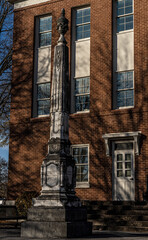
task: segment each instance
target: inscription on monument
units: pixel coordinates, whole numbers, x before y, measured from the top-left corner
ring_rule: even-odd
[[[50,187],[56,187],[54,186],[58,185],[59,173],[58,166],[53,163],[52,163],[48,165],[47,165],[46,169],[47,173],[46,178],[47,185]]]

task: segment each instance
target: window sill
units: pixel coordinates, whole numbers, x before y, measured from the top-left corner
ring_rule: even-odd
[[[133,109],[135,107],[133,106],[128,106],[126,107],[121,107],[113,109],[114,111],[119,110],[124,110]]]
[[[76,189],[85,188],[90,188],[90,184],[87,182],[85,183],[76,183]]]
[[[72,113],[74,115],[81,114],[90,113],[90,111],[88,109],[87,111],[83,111]]]
[[[39,116],[31,118],[30,121],[31,122],[36,122],[49,121],[50,119],[50,115],[42,115],[44,116]]]
[[[82,42],[90,40],[90,37],[86,38],[84,38],[76,40],[75,39],[76,44],[78,42]]]
[[[51,48],[51,45],[48,45],[44,46],[38,47],[38,51],[40,49]]]
[[[129,30],[120,31],[116,33],[117,35],[120,34],[118,35],[131,32],[135,31],[134,30],[134,28]]]

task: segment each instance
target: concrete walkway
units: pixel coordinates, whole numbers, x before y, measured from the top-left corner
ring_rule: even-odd
[[[135,233],[119,232],[101,231],[100,232],[96,231],[94,231],[92,236],[90,237],[86,237],[82,238],[81,239],[91,240],[148,240],[148,233]],[[21,238],[20,235],[20,229],[0,229],[0,240],[37,240],[39,239],[31,238]],[[80,240],[80,239],[81,238],[74,238],[70,239],[69,240]],[[41,239],[44,240],[53,240],[51,239]],[[68,239],[64,239],[67,240]]]

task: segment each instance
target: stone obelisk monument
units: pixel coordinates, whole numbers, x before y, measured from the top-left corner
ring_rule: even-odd
[[[60,17],[57,22],[57,29],[60,35],[57,45],[55,46],[52,84],[51,93],[51,102],[50,115],[51,119],[50,132],[50,137],[48,145],[48,153],[41,166],[41,180],[42,188],[40,196],[33,200],[33,206],[28,210],[27,221],[21,224],[21,236],[24,237],[45,238],[56,237],[62,238],[69,237],[78,237],[92,234],[91,233],[92,227],[91,223],[87,222],[87,213],[85,208],[81,206],[81,203],[78,197],[76,197],[74,189],[75,188],[76,174],[75,163],[70,154],[69,131],[68,125],[69,115],[69,97],[68,53],[68,48],[66,45],[66,41],[64,36],[68,29],[68,21],[65,17],[65,10],[63,9]]]

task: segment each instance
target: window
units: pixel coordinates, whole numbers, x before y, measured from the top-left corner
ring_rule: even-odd
[[[73,19],[72,24],[72,48],[71,69],[71,113],[80,113],[80,112],[84,113],[89,112],[90,104],[90,11],[90,7],[85,7],[83,8],[73,9],[72,16]]]
[[[75,161],[77,171],[76,172],[76,181],[77,185],[81,184],[82,183],[88,183],[88,178],[89,172],[88,174],[89,169],[87,168],[89,168],[88,164],[89,150],[88,145],[74,145],[76,146],[72,146],[72,155]]]
[[[117,75],[117,106],[118,108],[122,107],[126,107],[133,106],[134,104],[134,92],[133,87],[134,89],[133,78],[133,71],[130,71],[126,72],[118,72]]]
[[[40,115],[47,115],[49,114],[50,102],[50,83],[41,83],[43,84],[38,84],[37,89],[37,99],[38,105],[37,103],[38,112],[37,110],[39,116]]]
[[[85,38],[89,38],[90,36],[90,7],[82,9],[78,9],[76,12],[76,40],[82,39]]]
[[[127,30],[133,29],[133,0],[118,0],[117,3],[117,32],[119,32]]]
[[[75,111],[77,112],[82,111],[89,110],[90,98],[90,94],[89,96],[90,90],[90,78],[88,77],[84,77],[86,78],[79,78],[75,80]]]
[[[35,43],[35,59],[34,80],[34,87],[33,108],[33,117],[47,116],[50,112],[50,91],[51,71],[51,49],[52,29],[52,16],[49,16],[45,15],[47,16],[37,17],[36,20]]]
[[[39,47],[50,45],[51,45],[51,40],[52,34],[51,29],[52,31],[52,17],[50,16],[46,17],[44,17],[40,18],[39,29]]]

